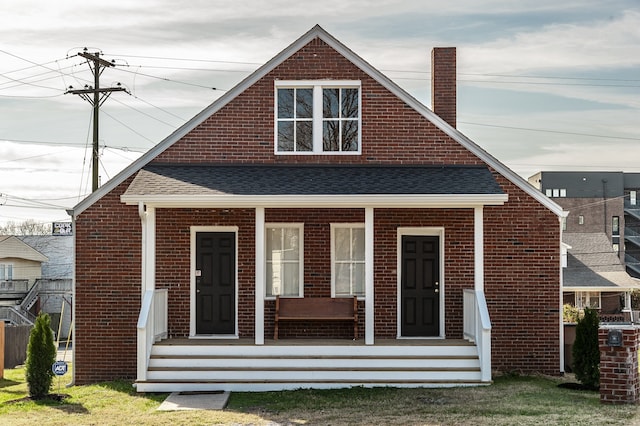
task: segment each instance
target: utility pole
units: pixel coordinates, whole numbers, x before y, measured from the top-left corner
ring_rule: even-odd
[[[70,93],[79,96],[90,103],[93,107],[93,132],[92,167],[92,191],[96,191],[98,187],[99,153],[99,108],[106,100],[112,92],[122,91],[126,91],[118,82],[118,87],[100,88],[100,77],[105,68],[115,66],[115,64],[100,58],[100,52],[88,53],[86,47],[83,52],[78,53],[79,56],[86,58],[94,78],[94,86],[85,85],[85,89],[75,90],[71,85],[65,94]]]

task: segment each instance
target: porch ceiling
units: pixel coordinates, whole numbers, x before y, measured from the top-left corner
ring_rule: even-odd
[[[348,206],[367,205],[414,206],[435,205],[452,206],[499,205],[507,201],[507,196],[486,166],[413,166],[359,165],[355,166],[301,165],[173,165],[151,164],[140,170],[121,198],[127,205],[142,202],[166,205],[205,205],[209,203],[249,206],[262,205],[270,206],[331,205]]]

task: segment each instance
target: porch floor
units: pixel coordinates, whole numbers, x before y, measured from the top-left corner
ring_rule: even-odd
[[[255,346],[255,340],[252,338],[228,339],[186,338],[168,338],[154,344],[160,346],[234,346]],[[264,346],[366,346],[364,339],[353,340],[349,339],[265,339]],[[375,339],[373,346],[474,346],[474,344],[464,339]]]

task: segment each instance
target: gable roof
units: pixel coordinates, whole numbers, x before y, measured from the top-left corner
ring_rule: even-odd
[[[640,280],[634,279],[627,273],[618,256],[614,251],[606,234],[602,233],[564,233],[563,242],[569,245],[567,263],[567,267],[563,269],[563,289],[577,291],[621,291],[635,289],[640,289]]]
[[[48,258],[44,255],[26,243],[14,236],[0,236],[0,259],[7,258],[14,258],[28,260],[38,262],[47,262]]]
[[[359,68],[453,139],[471,152],[484,162],[525,192],[541,203],[558,216],[566,216],[561,207],[532,186],[526,181],[433,112],[405,91],[383,74],[340,42],[318,25],[310,30],[246,78],[191,119],[121,172],[78,204],[68,212],[72,217],[80,214],[98,200],[134,174],[208,118],[303,47],[316,38],[320,39]]]

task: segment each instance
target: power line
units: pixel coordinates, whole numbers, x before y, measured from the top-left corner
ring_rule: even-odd
[[[124,69],[117,69],[122,72],[145,76],[146,77],[157,79],[162,81],[171,82],[175,83],[189,86],[202,88],[209,89],[216,91],[227,91],[227,89],[217,89],[216,87],[206,86],[200,84],[192,83],[169,79],[170,78],[161,77],[135,71],[132,71]]]
[[[103,111],[103,113],[129,130],[142,138],[153,144],[157,143],[144,135],[134,129],[123,122],[116,118],[112,115],[108,113]]]
[[[568,135],[581,136],[614,139],[637,141],[640,141],[640,138],[603,135],[591,134],[575,132],[561,131],[552,130],[544,129],[537,129],[518,127],[512,126],[496,125],[480,123],[466,122],[459,122],[459,124],[464,124],[484,127],[501,128],[505,129],[538,132],[561,134]]]
[[[73,147],[78,146],[82,147],[86,147],[86,143],[63,142],[51,141],[32,140],[14,139],[0,137],[0,141],[3,141],[17,143],[22,143],[40,145],[68,146]],[[123,151],[128,152],[144,152],[137,148],[130,147],[124,146],[109,146],[109,148]],[[15,161],[31,158],[29,157],[21,159],[9,160],[2,161],[2,162]]]
[[[186,58],[166,57],[152,56],[130,55],[110,53],[109,56],[149,59],[171,60],[176,61],[194,62],[217,63],[234,64],[251,65],[255,65],[259,66],[263,63],[249,62],[231,61],[213,60],[197,58]]]
[[[173,124],[168,123],[147,113],[136,108],[123,102],[116,99],[113,100],[116,101],[116,102],[139,113],[159,122],[173,128],[177,127]]]

